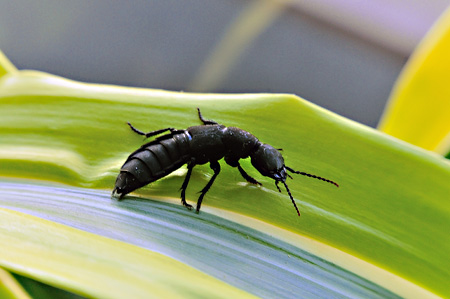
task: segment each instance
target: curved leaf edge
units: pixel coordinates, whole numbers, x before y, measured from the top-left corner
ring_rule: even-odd
[[[450,43],[450,8],[447,8],[435,23],[411,55],[396,81],[379,122],[378,127],[381,131],[426,149],[431,150],[444,156],[450,152],[450,127],[448,121],[450,114],[450,107],[448,99],[450,92],[446,78],[450,62],[447,55]]]

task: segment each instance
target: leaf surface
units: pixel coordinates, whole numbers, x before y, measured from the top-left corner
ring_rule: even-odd
[[[287,182],[303,216],[298,217],[286,193],[279,193],[270,179],[260,176],[247,160],[241,165],[251,175],[263,183],[263,187],[250,186],[244,182],[237,170],[223,164],[222,172],[205,198],[205,208],[212,207],[250,217],[295,234],[316,240],[358,258],[439,295],[450,295],[448,290],[450,239],[447,232],[450,222],[449,194],[450,166],[445,159],[333,114],[292,95],[257,94],[245,95],[191,94],[80,83],[38,72],[22,71],[17,74],[4,75],[0,81],[0,174],[4,176],[51,180],[77,186],[101,189],[111,191],[121,165],[129,154],[144,142],[143,138],[129,130],[126,120],[145,132],[167,127],[183,128],[200,124],[194,107],[201,107],[204,117],[229,126],[237,126],[250,132],[264,142],[283,149],[283,155],[287,166],[338,182],[341,187],[298,175]],[[170,198],[179,200],[179,190],[186,172],[184,168],[165,178],[134,193],[143,198]],[[194,201],[211,176],[211,171],[208,166],[195,167],[187,193],[188,201]]]

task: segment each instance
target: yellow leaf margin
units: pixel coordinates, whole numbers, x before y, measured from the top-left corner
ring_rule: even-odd
[[[447,154],[450,150],[450,18],[450,9],[447,9],[423,40],[413,54],[402,72],[391,94],[389,102],[379,125],[381,131],[423,148],[443,154]]]

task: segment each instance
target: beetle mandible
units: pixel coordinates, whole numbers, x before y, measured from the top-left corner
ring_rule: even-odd
[[[181,188],[181,203],[189,209],[193,207],[186,202],[185,194],[193,168],[197,165],[209,163],[214,173],[208,183],[201,191],[197,203],[196,211],[199,212],[204,197],[214,182],[220,171],[220,165],[218,161],[223,158],[227,164],[238,169],[240,173],[247,182],[259,185],[263,185],[246,173],[239,163],[240,159],[251,157],[251,163],[262,175],[274,179],[277,190],[281,192],[278,183],[283,183],[299,217],[300,213],[286,182],[287,177],[292,178],[287,171],[324,181],[339,187],[339,185],[333,181],[311,174],[294,170],[284,164],[284,160],[279,150],[267,144],[263,144],[251,133],[236,127],[227,127],[211,120],[204,120],[199,108],[197,108],[199,118],[203,125],[189,127],[185,130],[178,130],[171,127],[145,133],[137,129],[129,123],[128,124],[134,132],[147,138],[169,131],[169,133],[161,136],[143,145],[129,156],[123,165],[116,180],[112,196],[118,196],[119,200],[128,193],[166,176],[187,163],[187,173]]]

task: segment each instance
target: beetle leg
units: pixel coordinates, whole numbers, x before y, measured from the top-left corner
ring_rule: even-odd
[[[134,132],[140,135],[142,135],[146,137],[147,138],[157,135],[158,135],[167,131],[171,131],[172,132],[177,131],[173,128],[166,128],[149,132],[147,133],[143,132],[131,125],[131,123],[127,122],[127,123]]]
[[[180,189],[181,191],[181,200],[182,204],[188,208],[190,210],[192,209],[192,205],[188,204],[185,199],[185,193],[187,186],[189,182],[193,167],[194,167],[194,163],[189,163],[187,167],[188,169],[185,179]]]
[[[261,183],[246,173],[242,167],[241,167],[239,163],[238,164],[238,169],[241,174],[247,181],[248,182],[253,184],[262,185]]]
[[[201,194],[199,198],[198,197],[197,205],[196,209],[197,213],[199,212],[203,199],[204,196],[210,188],[214,182],[216,178],[220,172],[220,165],[218,161],[211,161],[210,163],[210,167],[214,172],[214,173],[210,180],[205,187],[201,190]]]
[[[202,115],[200,111],[200,108],[197,108],[198,112],[199,119],[202,121],[204,125],[214,125],[218,124],[217,122],[210,120],[205,120]]]
[[[275,184],[277,188],[280,193],[282,192],[279,186],[278,187],[279,181],[275,181]]]
[[[225,156],[225,162],[232,167],[237,167],[240,173],[245,180],[246,178],[246,181],[253,184],[262,185],[262,184],[252,177],[246,173],[244,169],[241,166],[238,161],[239,159],[230,158],[230,156]]]

